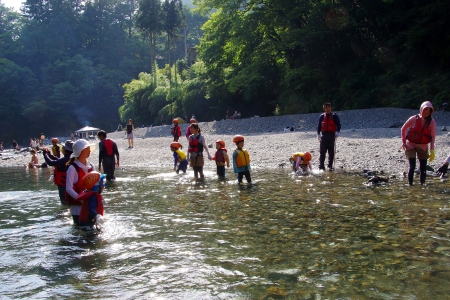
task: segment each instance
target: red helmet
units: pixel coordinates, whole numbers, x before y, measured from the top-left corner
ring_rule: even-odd
[[[173,119],[172,123],[174,123],[178,124],[179,122],[178,118],[174,118],[176,119]]]
[[[308,152],[306,152],[304,153],[302,158],[306,161],[310,161],[312,158],[311,154]]]
[[[235,137],[234,135],[233,141],[234,143],[238,143],[242,141],[244,141],[244,137],[241,135],[236,135]]]
[[[52,143],[58,143],[59,142],[58,138],[53,138],[52,141]]]
[[[87,174],[82,178],[82,182],[84,186],[85,189],[90,190],[100,181],[101,175],[100,173],[96,171],[92,171]]]
[[[176,148],[177,149],[182,148],[182,145],[178,142],[172,142],[170,145],[170,147]]]
[[[225,142],[222,140],[218,140],[217,139],[216,144],[220,144],[221,146],[221,148],[225,148]]]
[[[190,123],[197,123],[196,119],[192,118],[190,119]]]

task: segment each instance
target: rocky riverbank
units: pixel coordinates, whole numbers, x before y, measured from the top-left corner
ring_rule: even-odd
[[[313,157],[312,161],[313,167],[318,168],[319,144],[316,129],[319,113],[273,117],[255,118],[232,120],[224,120],[209,122],[198,122],[202,132],[208,144],[212,146],[217,139],[223,139],[230,153],[235,147],[231,140],[235,134],[241,134],[246,137],[245,148],[250,152],[253,168],[276,168],[283,165],[288,165],[288,159],[292,153],[299,151],[310,151]],[[407,162],[401,149],[400,128],[407,118],[419,112],[417,110],[390,108],[354,110],[337,112],[340,118],[342,126],[341,134],[336,143],[336,170],[355,171],[366,169],[398,173],[407,170]],[[114,139],[118,145],[120,153],[122,167],[129,167],[171,168],[173,163],[172,156],[169,146],[172,140],[170,134],[170,125],[153,127],[136,128],[135,133],[134,148],[129,150],[124,131],[108,133],[108,137]],[[442,131],[442,127],[450,128],[450,112],[437,111],[434,115],[437,123],[436,158],[429,166],[438,167],[450,152],[450,138],[447,131]],[[0,160],[0,166],[22,166],[30,160],[30,155],[26,153]],[[94,165],[98,165],[98,154],[96,150],[90,157]],[[205,169],[215,169],[214,162],[206,162]],[[187,151],[187,139],[183,136],[179,139]],[[181,124],[183,134],[187,125]],[[210,153],[214,154],[214,148],[209,148]]]

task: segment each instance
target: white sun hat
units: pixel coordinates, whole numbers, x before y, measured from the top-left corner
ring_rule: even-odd
[[[71,158],[75,158],[79,157],[80,153],[85,149],[89,147],[91,148],[91,152],[95,151],[96,145],[92,143],[89,143],[87,140],[83,139],[79,139],[74,143],[72,147],[73,149],[73,153],[71,154]]]

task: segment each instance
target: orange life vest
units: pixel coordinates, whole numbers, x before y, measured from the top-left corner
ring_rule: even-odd
[[[248,166],[250,163],[250,157],[247,151],[248,150],[243,149],[239,151],[237,156],[236,157],[236,166],[239,168]]]
[[[321,131],[324,132],[336,132],[337,130],[337,126],[335,122],[334,121],[333,114],[331,114],[328,116],[324,113],[323,115],[324,117],[321,123]]]
[[[66,173],[65,166],[56,166],[54,169],[54,183],[59,186],[65,186],[66,184]],[[63,169],[64,171],[61,170]]]
[[[425,123],[426,124],[422,126],[422,122],[420,117],[416,114],[416,122],[414,126],[408,130],[406,138],[409,141],[413,143],[420,144],[426,144],[430,143],[432,138],[431,135],[431,125],[430,127],[431,121],[429,124]]]
[[[106,152],[106,155],[111,156],[114,154],[113,149],[113,141],[109,139],[104,139],[103,142]]]
[[[78,194],[79,194],[85,190],[84,186],[81,179],[85,176],[86,173],[75,163],[73,165],[75,168],[77,172],[78,176],[78,181],[73,186],[74,191]],[[65,194],[65,198],[66,202],[70,205],[82,205],[82,203],[78,200],[74,198],[66,191]],[[93,168],[91,164],[91,168],[89,168],[88,172],[92,172]]]

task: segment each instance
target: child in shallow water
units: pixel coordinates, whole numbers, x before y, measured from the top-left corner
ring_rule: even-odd
[[[239,185],[243,180],[244,175],[248,183],[251,183],[250,168],[250,157],[246,149],[244,149],[244,137],[241,135],[236,135],[233,140],[237,147],[233,153],[233,163],[234,173],[236,173],[238,177],[238,181]]]
[[[216,161],[217,169],[217,174],[219,178],[224,179],[225,177],[225,165],[229,168],[230,164],[229,155],[228,157],[227,151],[225,147],[225,142],[222,140],[217,140],[216,143],[216,152],[213,158],[212,159]]]
[[[103,199],[101,195],[100,195],[103,190],[104,186],[104,180],[106,176],[105,174],[101,174],[96,171],[91,171],[82,178],[82,183],[86,190],[79,194],[77,199],[82,203],[79,218],[79,224],[80,229],[84,230],[89,231],[93,230],[94,225],[102,225],[104,222],[103,214],[104,215]]]
[[[297,152],[293,154],[292,155],[290,159],[289,159],[295,172],[300,172],[304,173],[312,170],[312,166],[311,166],[310,162],[312,158],[311,154],[308,152],[302,153],[304,152]]]
[[[182,170],[184,174],[185,173],[186,173],[188,162],[186,158],[187,156],[185,152],[180,149],[182,149],[182,145],[178,142],[172,142],[170,146],[171,151],[173,152],[174,162],[174,167],[173,169],[178,175],[180,170]]]

